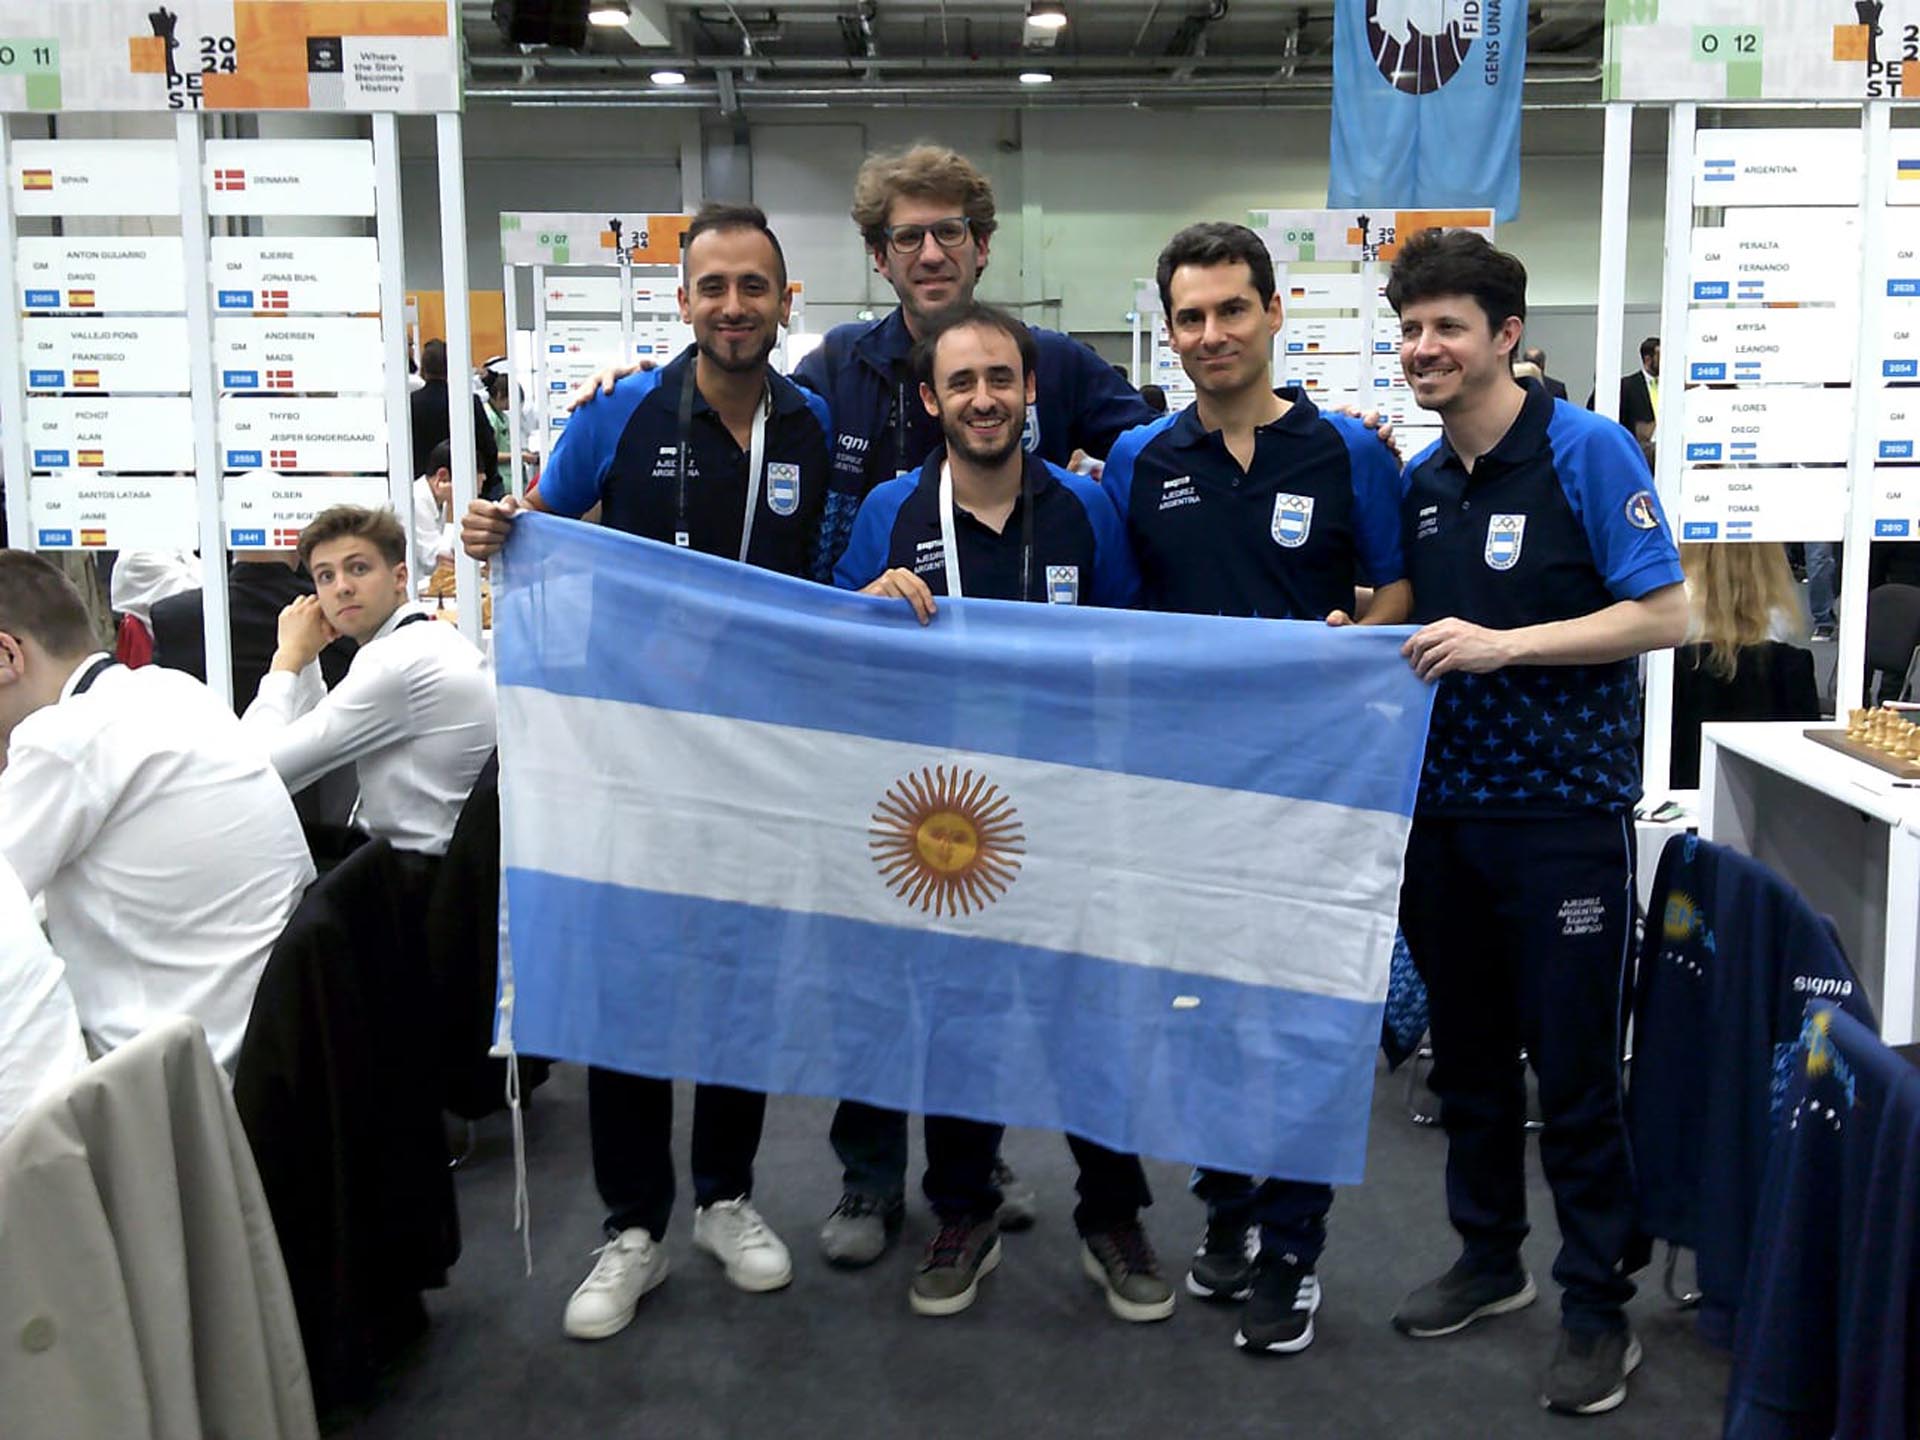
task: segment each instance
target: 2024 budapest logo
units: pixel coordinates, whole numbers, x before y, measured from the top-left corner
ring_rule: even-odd
[[[1503,0],[1366,0],[1366,22],[1369,51],[1381,75],[1397,89],[1412,96],[1433,93],[1460,76],[1474,42],[1484,40],[1483,55],[1475,73],[1485,84],[1496,85],[1500,79]]]

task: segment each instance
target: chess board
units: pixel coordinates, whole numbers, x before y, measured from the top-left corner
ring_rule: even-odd
[[[1837,750],[1902,779],[1920,780],[1920,762],[1897,758],[1866,743],[1848,738],[1847,729],[1834,727],[1810,728],[1805,731],[1807,738]]]

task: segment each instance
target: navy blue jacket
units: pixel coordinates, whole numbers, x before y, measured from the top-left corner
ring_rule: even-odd
[[[1871,1024],[1868,1002],[1828,923],[1776,874],[1744,855],[1689,835],[1669,840],[1657,871],[1640,958],[1635,1012],[1632,1081],[1625,1108],[1637,1179],[1640,1230],[1696,1250],[1702,1335],[1724,1347],[1733,1339],[1733,1317],[1746,1281],[1749,1249],[1773,1127],[1772,1108],[1787,1085],[1786,1067],[1808,999],[1825,998]]]
[[[835,422],[832,486],[822,529],[825,569],[830,571],[846,544],[859,504],[878,483],[917,467],[941,441],[937,420],[925,414],[916,383],[905,371],[914,343],[898,308],[880,320],[836,325],[794,371],[796,381],[826,398]],[[1057,465],[1064,465],[1078,448],[1103,459],[1122,432],[1156,418],[1135,390],[1086,345],[1054,330],[1032,329],[1038,352],[1037,403],[1028,409],[1025,450]]]
[[[1444,436],[1409,463],[1402,506],[1403,548],[1417,625],[1451,616],[1499,630],[1577,618],[1683,581],[1678,555],[1638,445],[1621,426],[1551,397],[1535,382],[1527,382],[1523,408],[1505,436],[1468,472]],[[1596,665],[1512,666],[1485,674],[1450,673],[1439,682],[1418,797],[1419,814],[1494,817],[1627,810],[1639,796],[1640,704],[1635,660]]]
[[[1723,1434],[1730,1440],[1908,1440],[1920,1433],[1920,1073],[1881,1043],[1870,1027],[1831,1007],[1810,1003],[1789,1064],[1755,1235],[1754,1261],[1744,1298]]]

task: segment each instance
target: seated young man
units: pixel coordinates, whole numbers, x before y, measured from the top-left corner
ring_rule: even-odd
[[[301,534],[299,552],[316,586],[316,596],[297,599],[281,612],[278,650],[242,723],[265,738],[274,765],[290,791],[297,792],[340,764],[355,763],[361,788],[354,822],[362,831],[389,840],[397,850],[444,855],[460,811],[496,742],[493,682],[481,652],[452,625],[441,624],[409,598],[405,535],[391,510],[338,505],[319,514]],[[359,646],[345,679],[328,693],[315,662],[320,650],[343,634]]]
[[[63,959],[82,1028],[95,1052],[110,1051],[165,1016],[189,1014],[202,1023],[216,1058],[229,1067],[237,1055],[263,965],[314,872],[299,823],[285,788],[227,706],[196,679],[155,666],[129,671],[98,650],[80,595],[52,564],[25,551],[0,551],[0,740],[6,760],[0,775],[0,852],[28,894],[44,894],[53,949]]]
[[[416,561],[425,573],[419,576],[416,591],[427,595],[430,581],[443,568],[451,574],[459,543],[459,527],[453,518],[453,509],[450,443],[442,441],[428,455],[425,471],[413,481],[412,542]]]

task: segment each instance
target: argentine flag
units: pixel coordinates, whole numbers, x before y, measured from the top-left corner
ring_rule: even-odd
[[[1397,654],[1404,632],[951,599],[924,629],[904,604],[851,594],[537,513],[520,517],[498,567],[495,609],[503,815],[502,1037],[524,1052],[630,1071],[1076,1132],[1113,1148],[1259,1174],[1347,1184],[1360,1180],[1402,863],[1432,698]]]

